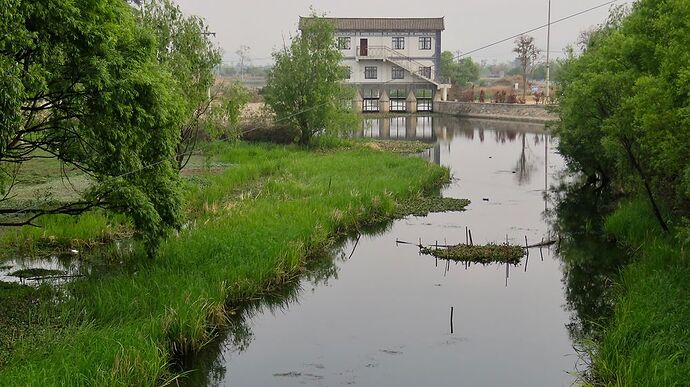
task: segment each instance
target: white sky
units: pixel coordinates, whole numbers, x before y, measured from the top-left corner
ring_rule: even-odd
[[[224,62],[231,63],[237,60],[235,52],[242,44],[251,47],[250,56],[254,64],[271,63],[270,52],[283,45],[283,36],[287,42],[291,34],[295,33],[299,16],[307,16],[310,12],[310,6],[333,17],[436,17],[445,16],[446,28],[442,36],[443,50],[466,52],[547,23],[548,0],[495,0],[481,1],[459,0],[265,0],[176,0],[185,13],[198,15],[206,19],[211,31],[218,33],[216,39],[224,51]],[[551,55],[557,58],[567,44],[575,42],[581,31],[604,21],[608,14],[609,6],[602,8],[552,26]],[[607,2],[607,0],[552,0],[552,21]],[[485,58],[490,62],[495,59],[500,62],[513,60],[512,40],[471,55],[477,62]],[[541,49],[546,51],[546,29],[532,33]],[[631,1],[619,0],[619,5]]]

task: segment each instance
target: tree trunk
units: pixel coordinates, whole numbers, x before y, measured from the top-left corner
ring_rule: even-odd
[[[649,180],[647,176],[644,172],[641,166],[633,154],[632,149],[631,141],[624,137],[620,140],[628,156],[629,160],[635,169],[641,177],[648,197],[653,208],[655,216],[664,232],[669,232],[669,229],[662,215],[654,197]]]
[[[525,66],[523,69],[523,99],[526,103],[526,80],[527,70]]]

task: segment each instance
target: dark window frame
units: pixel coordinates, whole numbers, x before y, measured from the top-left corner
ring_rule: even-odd
[[[379,99],[369,98],[363,100],[363,104],[362,108],[363,112],[378,112],[379,110]]]
[[[405,37],[399,37],[395,36],[397,37],[392,37],[392,49],[397,50],[404,50],[405,48]]]
[[[422,50],[432,50],[432,38],[430,37],[419,37],[419,49]]]
[[[405,79],[405,70],[401,67],[397,66],[393,66],[392,69],[391,78],[395,80],[401,79]]]
[[[419,99],[417,102],[417,110],[421,112],[429,112],[433,111],[433,101],[434,100],[425,98],[423,99]]]
[[[395,98],[397,99],[391,99],[390,102],[390,106],[389,110],[392,112],[406,112],[407,110],[407,101],[404,99],[399,99]]]
[[[364,72],[365,78],[365,79],[369,80],[374,79],[378,79],[378,67],[376,66],[365,66]]]

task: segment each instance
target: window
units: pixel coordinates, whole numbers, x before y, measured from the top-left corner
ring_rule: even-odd
[[[397,66],[393,66],[392,69],[392,79],[404,79],[404,69],[400,67]]]
[[[433,90],[429,89],[418,89],[415,94],[417,99],[432,99],[433,97]]]
[[[393,112],[405,112],[407,107],[407,105],[406,100],[402,99],[391,99],[390,104],[390,111]]]
[[[365,69],[365,79],[377,79],[377,67],[375,66],[366,66]]]
[[[350,50],[351,48],[351,38],[349,37],[338,37],[337,40],[337,45],[338,49],[345,50]]]
[[[433,101],[430,99],[424,99],[422,100],[418,100],[417,105],[417,110],[420,112],[429,112],[433,111]]]
[[[407,96],[407,89],[390,89],[390,111],[395,112],[405,112],[407,108],[406,98]]]
[[[363,111],[366,112],[378,112],[379,110],[379,100],[377,99],[365,99],[363,102]]]
[[[407,91],[404,89],[391,89],[390,92],[390,98],[393,99],[406,99],[407,97]]]
[[[369,98],[373,98],[378,99],[380,95],[380,91],[377,89],[364,89],[363,92],[363,98],[367,99]]]
[[[431,78],[432,76],[432,68],[430,67],[420,67],[419,70],[419,75],[420,75],[427,78]]]
[[[431,50],[432,48],[432,38],[430,37],[420,37],[419,40],[419,49],[422,50]]]
[[[392,48],[396,50],[401,50],[405,49],[405,38],[403,37],[393,37],[392,40]]]

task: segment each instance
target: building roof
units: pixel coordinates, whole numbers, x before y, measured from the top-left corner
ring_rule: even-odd
[[[335,23],[336,30],[343,31],[442,31],[445,29],[444,24],[444,17],[439,18],[324,18]],[[301,31],[305,25],[313,17],[300,17],[299,27]]]

